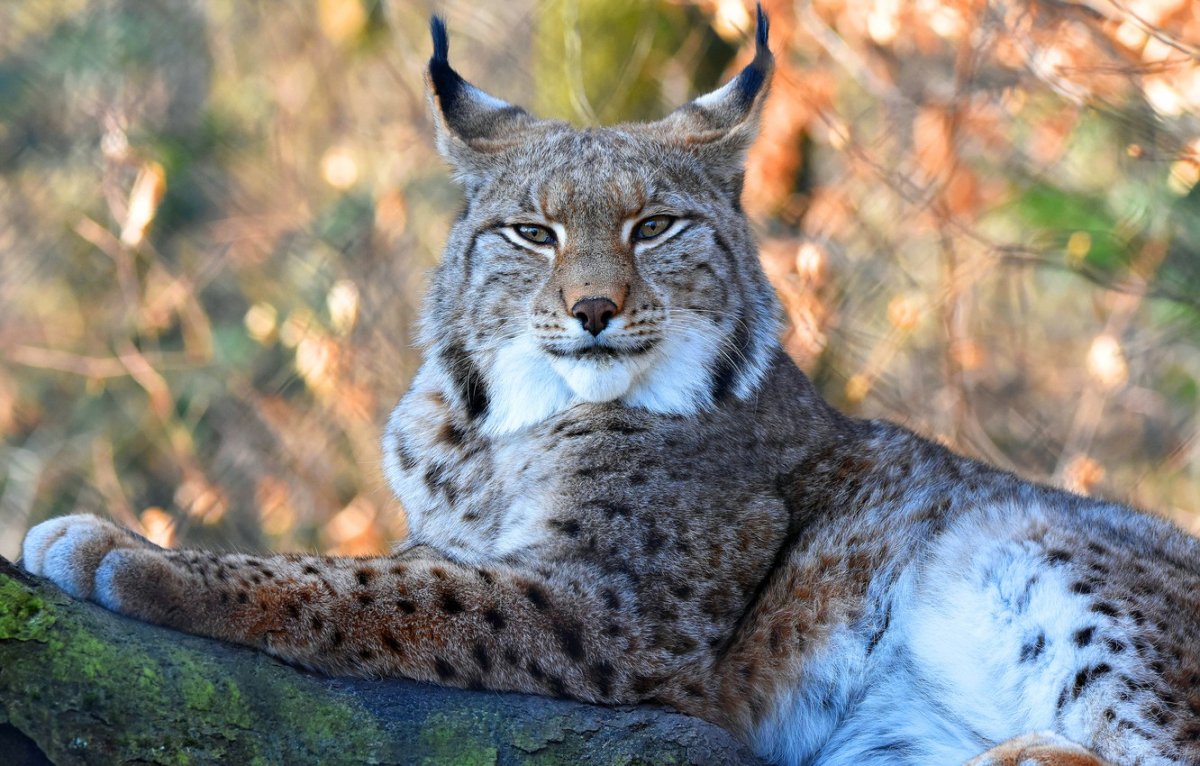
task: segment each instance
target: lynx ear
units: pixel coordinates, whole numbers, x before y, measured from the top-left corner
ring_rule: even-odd
[[[685,147],[698,155],[718,180],[735,192],[740,192],[745,154],[757,135],[758,124],[774,66],[774,58],[768,47],[769,21],[760,4],[757,9],[756,51],[754,59],[735,77],[723,86],[680,107],[656,124],[670,142]]]
[[[439,16],[433,16],[431,20],[433,51],[426,74],[426,86],[435,128],[437,148],[442,155],[469,184],[471,178],[485,172],[490,157],[517,143],[523,130],[537,121],[522,109],[493,97],[464,80],[448,63],[448,38],[445,23]]]

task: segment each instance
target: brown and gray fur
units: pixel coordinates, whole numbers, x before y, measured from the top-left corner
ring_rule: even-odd
[[[772,63],[760,14],[757,56],[731,83],[654,123],[581,130],[539,120],[468,85],[448,66],[445,30],[434,21],[435,52],[427,77],[439,148],[466,189],[466,202],[431,284],[423,319],[425,363],[385,430],[385,466],[408,514],[411,535],[394,555],[355,559],[297,555],[237,555],[162,549],[93,516],[70,516],[39,524],[26,538],[24,565],[81,597],[147,621],[260,648],[287,661],[331,674],[392,675],[463,687],[524,691],[608,704],[660,702],[725,726],[780,763],[980,764],[1200,763],[1200,544],[1158,518],[1034,484],[954,454],[891,423],[854,420],[829,407],[778,346],[776,304],[739,203],[742,161],[767,91]],[[669,228],[653,239],[635,239],[643,221],[666,214]],[[521,225],[554,235],[542,245],[522,238]]]

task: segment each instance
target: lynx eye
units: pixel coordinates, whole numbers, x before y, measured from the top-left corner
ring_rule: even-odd
[[[667,215],[657,215],[644,220],[637,225],[634,232],[634,239],[639,240],[648,240],[653,239],[659,236],[669,228],[675,219]]]
[[[538,245],[550,245],[555,243],[555,235],[550,229],[541,226],[529,224],[517,224],[512,227],[516,233],[525,240]]]

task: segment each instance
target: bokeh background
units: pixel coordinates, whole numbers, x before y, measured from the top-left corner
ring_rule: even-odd
[[[425,282],[461,200],[433,149],[421,80],[431,10],[448,16],[453,62],[468,78],[500,97],[582,125],[654,118],[722,81],[747,60],[753,15],[742,1],[508,0],[502,3],[348,0],[254,3],[231,0],[65,0],[0,3],[0,554],[13,558],[29,525],[72,510],[105,513],[162,543],[362,553],[381,551],[406,532],[403,511],[386,490],[379,467],[379,429],[420,362],[412,328]],[[779,65],[760,140],[750,157],[745,202],[788,315],[787,348],[833,402],[857,415],[891,417],[959,449],[1036,479],[1153,508],[1200,533],[1200,3],[1182,0],[766,0]]]

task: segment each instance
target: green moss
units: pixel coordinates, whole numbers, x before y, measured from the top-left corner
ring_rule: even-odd
[[[354,700],[333,696],[304,677],[261,656],[206,655],[197,640],[134,624],[52,592],[49,598],[42,596],[43,587],[0,574],[0,698],[13,701],[5,710],[24,732],[40,732],[38,742],[47,741],[47,754],[71,763],[79,760],[60,743],[89,742],[89,751],[100,745],[126,759],[173,766],[215,761],[268,764],[285,762],[362,763],[376,761],[379,743],[386,739],[374,718]],[[83,729],[96,723],[87,713],[104,709],[107,723],[102,732],[83,737]]]
[[[454,716],[438,713],[430,716],[425,720],[421,730],[420,741],[421,763],[430,766],[439,766],[451,764],[455,766],[494,766],[498,761],[498,753],[496,748],[481,743],[478,737],[472,736],[464,731],[463,721]]]
[[[206,711],[210,709],[216,695],[216,687],[208,678],[186,677],[181,682],[182,691],[185,704],[189,709],[199,711]]]
[[[35,641],[46,642],[55,618],[46,608],[45,602],[16,580],[0,576],[0,640]]]

